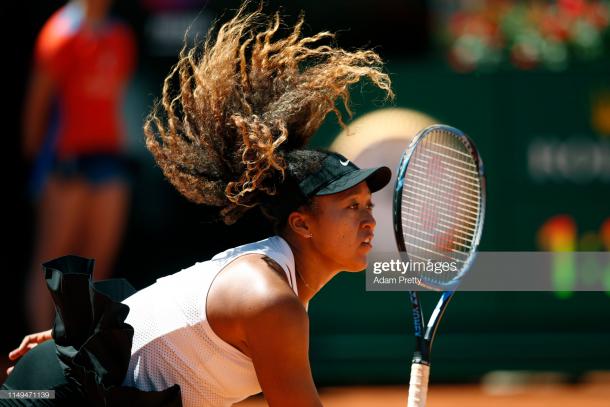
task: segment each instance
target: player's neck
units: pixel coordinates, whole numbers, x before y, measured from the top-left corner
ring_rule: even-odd
[[[289,244],[294,255],[297,279],[297,285],[300,299],[304,303],[309,302],[314,295],[341,270],[337,268],[337,270],[327,264],[320,257],[307,242],[294,236],[282,236]]]

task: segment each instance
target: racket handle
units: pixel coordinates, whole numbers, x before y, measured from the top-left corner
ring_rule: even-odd
[[[408,407],[425,407],[426,403],[427,394],[429,378],[430,367],[429,365],[416,362],[412,364],[410,377],[408,399]]]

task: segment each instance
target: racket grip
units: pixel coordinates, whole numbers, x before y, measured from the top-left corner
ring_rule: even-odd
[[[408,407],[424,407],[426,403],[429,378],[430,367],[429,365],[416,362],[412,364],[410,377],[408,399]]]

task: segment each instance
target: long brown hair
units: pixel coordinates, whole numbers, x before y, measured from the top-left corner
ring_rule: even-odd
[[[244,4],[233,18],[219,28],[215,36],[210,32],[202,45],[182,49],[178,61],[164,81],[162,97],[155,105],[144,126],[147,146],[166,177],[183,195],[194,202],[220,207],[223,220],[231,224],[249,208],[258,204],[263,195],[275,195],[278,184],[283,181],[286,164],[284,157],[287,152],[303,147],[317,130],[329,112],[334,112],[342,126],[343,117],[335,102],[340,98],[349,116],[349,86],[366,77],[389,96],[393,96],[388,75],[382,72],[382,62],[378,54],[370,50],[347,51],[331,45],[320,45],[321,41],[333,38],[333,34],[324,31],[310,37],[302,37],[303,16],[284,38],[276,38],[281,24],[279,13],[270,18],[258,10],[248,13]]]

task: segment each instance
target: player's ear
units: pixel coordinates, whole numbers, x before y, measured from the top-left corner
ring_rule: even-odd
[[[311,237],[311,232],[309,226],[309,218],[306,213],[300,210],[294,211],[288,216],[287,222],[287,226],[292,230],[292,232],[304,238],[308,238]]]

